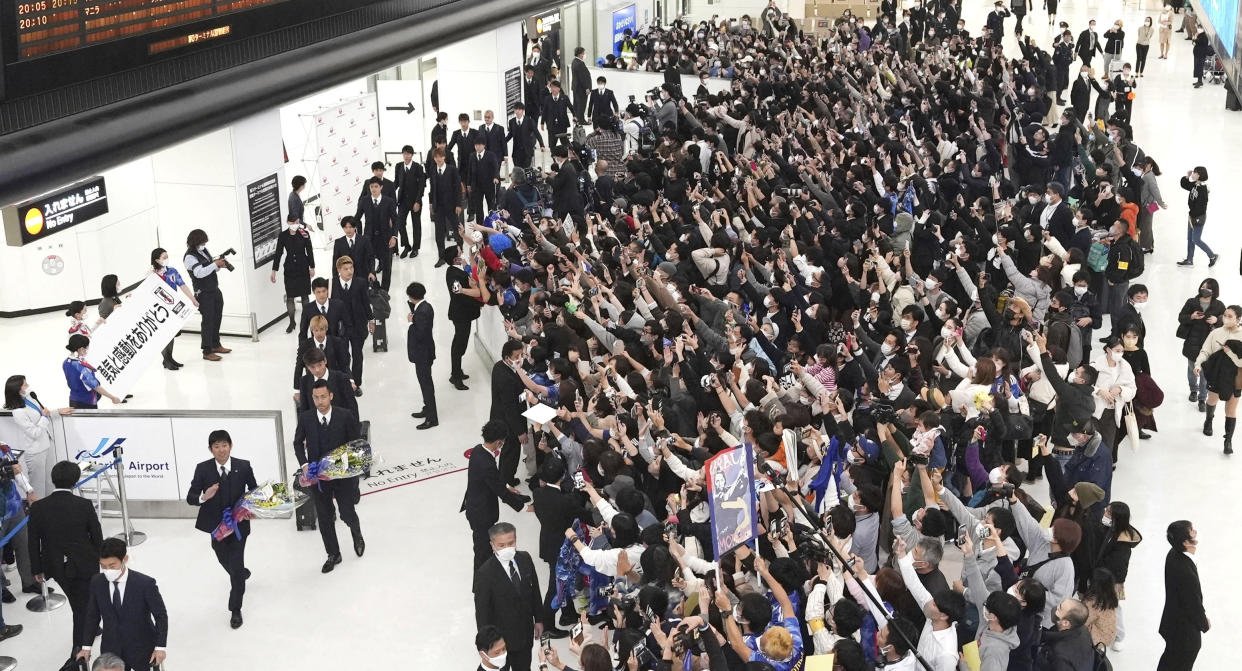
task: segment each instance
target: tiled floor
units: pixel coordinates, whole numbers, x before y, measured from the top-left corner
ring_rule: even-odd
[[[253,572],[242,630],[229,631],[225,606],[228,581],[209,550],[207,538],[187,520],[141,520],[138,525],[151,539],[133,551],[133,567],[158,578],[171,614],[168,667],[173,669],[402,668],[469,668],[474,665],[469,531],[458,511],[466,474],[455,473],[366,496],[359,509],[369,548],[363,560],[348,556],[333,574],[321,576],[322,546],[316,532],[296,532],[291,522],[256,522],[247,557]],[[1226,590],[1238,582],[1227,578],[1239,543],[1225,541],[1235,526],[1230,505],[1233,462],[1221,455],[1220,439],[1199,435],[1201,417],[1185,399],[1184,364],[1174,332],[1176,311],[1205,275],[1219,278],[1226,302],[1242,300],[1242,285],[1234,271],[1242,234],[1229,217],[1239,209],[1237,155],[1242,139],[1239,116],[1224,111],[1224,92],[1218,85],[1192,90],[1190,44],[1177,35],[1169,61],[1155,60],[1155,47],[1135,103],[1134,124],[1140,145],[1163,167],[1162,189],[1171,209],[1157,215],[1157,253],[1149,258],[1146,281],[1152,290],[1148,345],[1156,375],[1168,397],[1157,413],[1161,431],[1135,451],[1125,446],[1114,482],[1114,498],[1128,502],[1146,539],[1133,555],[1125,607],[1127,649],[1113,655],[1115,669],[1151,669],[1163,646],[1156,632],[1163,600],[1164,526],[1171,520],[1190,517],[1200,531],[1200,572],[1213,629],[1206,637],[1199,669],[1228,669],[1229,635],[1242,625],[1242,614]],[[427,456],[464,467],[463,451],[473,445],[488,408],[487,364],[468,356],[471,391],[458,393],[447,384],[450,325],[443,316],[447,301],[442,277],[426,254],[416,261],[399,262],[394,289],[416,279],[426,282],[440,317],[436,326],[442,353],[435,369],[442,425],[426,433],[413,430],[418,391],[404,354],[405,322],[391,320],[391,352],[367,357],[366,395],[360,401],[364,418],[371,419],[376,448],[389,465]],[[292,434],[288,381],[293,338],[275,330],[256,343],[238,339],[226,343],[235,350],[220,364],[195,358],[193,336],[183,336],[177,346],[186,368],[174,374],[158,369],[148,372],[130,405],[141,408],[283,408],[288,432]],[[59,366],[64,317],[53,315],[0,322],[0,373],[24,372],[46,400],[64,398],[64,385]],[[39,616],[16,606],[5,606],[6,621],[26,625],[25,634],[0,646],[0,653],[18,657],[21,669],[57,669],[69,645],[69,610]],[[1206,238],[1224,258],[1213,270],[1175,267],[1184,254],[1185,199],[1176,178],[1197,164],[1209,167],[1213,192]],[[1077,33],[1093,15],[1102,27],[1122,16],[1131,35],[1143,16],[1133,3],[1061,3],[1061,14]],[[520,548],[533,551],[537,524],[533,516],[504,510],[501,518],[518,524]],[[1036,8],[1026,27],[1038,42],[1048,44],[1045,14]],[[984,2],[967,9],[968,25],[977,30],[987,10]],[[105,531],[116,532],[119,523],[105,519]]]

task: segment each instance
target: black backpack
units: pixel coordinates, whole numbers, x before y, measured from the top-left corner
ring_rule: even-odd
[[[388,292],[376,284],[372,284],[368,290],[368,299],[371,305],[374,320],[385,320],[390,316],[392,311],[390,303],[390,297]]]
[[[1130,263],[1127,272],[1127,280],[1134,280],[1141,276],[1145,269],[1145,255],[1139,244],[1131,239],[1126,242],[1130,246],[1132,253]]]

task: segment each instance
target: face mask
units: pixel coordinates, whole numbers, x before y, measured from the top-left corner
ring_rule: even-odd
[[[507,564],[515,558],[516,551],[516,547],[506,547],[495,551],[495,555],[502,564]]]
[[[1089,287],[1081,286],[1074,286],[1073,290],[1076,297],[1082,297],[1087,291]]]
[[[900,326],[903,331],[909,331],[911,326],[911,320],[904,318],[900,320]]]
[[[499,669],[505,666],[507,659],[507,652],[496,657],[489,657],[485,655],[484,656],[489,664],[494,667]]]
[[[873,292],[871,296],[871,301],[878,304],[880,301],[880,294],[878,293]]]
[[[1083,441],[1075,434],[1067,434],[1066,439],[1067,443],[1072,447],[1077,447],[1082,445]]]
[[[199,252],[206,252],[206,248],[207,248],[206,244],[202,244],[204,245],[201,245],[197,248]]]
[[[1101,524],[1106,527],[1112,527],[1112,519],[1107,514],[1101,518]]]
[[[887,343],[881,344],[881,352],[884,356],[888,356],[892,354],[893,350],[893,346]]]
[[[1191,174],[1188,179],[1193,183],[1198,181],[1198,177],[1199,176]]]
[[[1144,310],[1147,302],[1134,302],[1132,304],[1136,312],[1142,313]]]
[[[993,245],[995,245],[999,244],[999,239],[997,234],[993,234],[991,238],[991,241]]]
[[[936,280],[932,278],[926,278],[924,281],[924,285],[927,290],[934,290],[937,286]]]
[[[1210,299],[1212,296],[1212,291],[1207,288],[1201,288],[1199,291],[1199,297],[1203,299]]]
[[[943,339],[947,339],[952,337],[954,333],[952,329],[946,327],[942,328],[940,334]]]
[[[1043,199],[1045,203],[1051,204],[1052,202],[1052,196],[1049,194],[1045,194]]]
[[[124,568],[120,569],[102,569],[103,574],[109,582],[114,582],[120,578],[124,572]]]
[[[1021,601],[1021,597],[1018,588],[1018,584],[1016,583],[1007,590],[1007,594],[1008,594]]]
[[[1080,73],[1081,78],[1085,80],[1089,79],[1089,73],[1084,71]]]

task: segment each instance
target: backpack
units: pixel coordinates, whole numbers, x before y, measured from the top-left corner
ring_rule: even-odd
[[[1128,240],[1126,244],[1130,246],[1132,253],[1132,257],[1127,272],[1126,280],[1132,280],[1136,279],[1142,275],[1144,271],[1145,255],[1142,249],[1138,248],[1138,244],[1132,240]]]
[[[390,296],[388,292],[378,285],[373,284],[369,287],[368,294],[368,299],[371,305],[374,319],[382,321],[388,318],[391,314]]]
[[[1091,244],[1088,255],[1087,264],[1091,271],[1098,273],[1102,272],[1107,268],[1109,247],[1101,242],[1096,241]]]

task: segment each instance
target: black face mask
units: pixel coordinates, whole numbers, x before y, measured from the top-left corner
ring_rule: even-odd
[[[1205,299],[1210,299],[1212,296],[1212,290],[1205,288],[1201,288],[1199,291],[1199,297]]]

